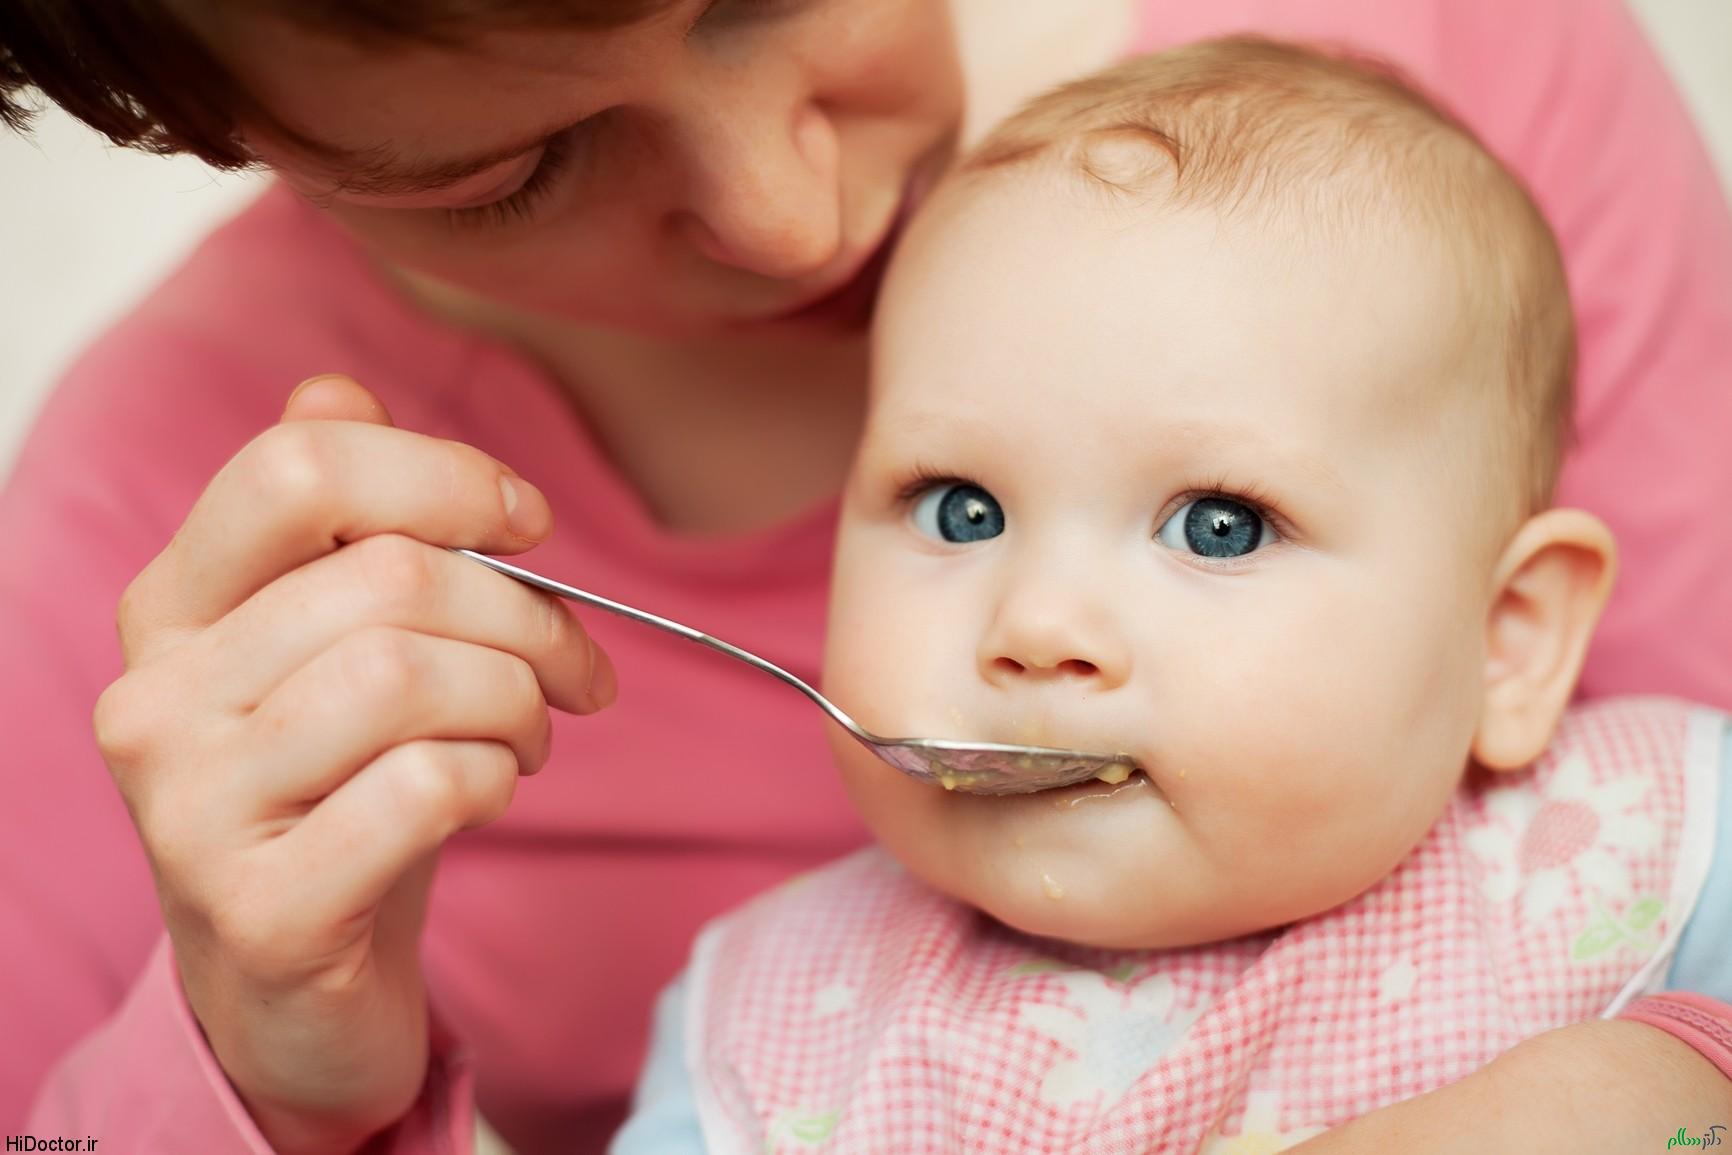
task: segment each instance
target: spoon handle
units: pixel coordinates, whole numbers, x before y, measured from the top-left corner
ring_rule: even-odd
[[[671,633],[724,654],[778,679],[798,690],[838,723],[858,736],[861,730],[849,717],[805,681],[780,667],[748,651],[683,624],[590,592],[545,577],[518,566],[468,549],[452,549],[453,552],[531,587]]]

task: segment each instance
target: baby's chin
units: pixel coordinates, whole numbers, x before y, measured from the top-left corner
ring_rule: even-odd
[[[886,849],[927,884],[1025,933],[1096,947],[1124,949],[1190,945],[1215,933],[1221,922],[1206,897],[1214,890],[1214,875],[1164,793],[1139,775],[1120,785],[1097,783],[1034,795],[991,797],[939,793],[918,783],[876,783],[896,798],[878,797],[862,809]]]
[[[923,871],[918,863],[907,864],[914,873],[952,897],[1025,934],[1095,948],[1127,950],[1176,948],[1237,936],[1245,929],[1224,927],[1193,884],[1195,879],[1165,886],[1157,885],[1149,863],[1126,861],[1130,856],[1097,852],[1086,856],[1031,856],[1035,860],[1006,857],[1004,861],[980,860],[977,873],[960,877]]]

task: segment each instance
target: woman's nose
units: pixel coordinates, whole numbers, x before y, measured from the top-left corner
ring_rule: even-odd
[[[790,115],[761,113],[712,120],[694,143],[692,186],[677,221],[699,252],[712,261],[776,279],[794,279],[820,271],[837,257],[843,245],[838,145],[833,124],[820,108],[806,103]]]
[[[1022,585],[1002,599],[983,639],[978,656],[981,676],[991,684],[1007,687],[1041,681],[1063,680],[1089,684],[1096,689],[1110,689],[1123,684],[1131,676],[1131,643],[1115,625],[1113,615],[1087,592],[1053,586]]]

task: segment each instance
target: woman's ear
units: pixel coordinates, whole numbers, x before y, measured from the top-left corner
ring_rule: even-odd
[[[1483,710],[1473,745],[1474,759],[1490,770],[1505,771],[1523,768],[1542,754],[1574,690],[1592,634],[1609,594],[1615,573],[1615,545],[1609,529],[1595,517],[1580,510],[1552,509],[1530,518],[1518,531],[1499,560],[1486,627],[1486,659]]]

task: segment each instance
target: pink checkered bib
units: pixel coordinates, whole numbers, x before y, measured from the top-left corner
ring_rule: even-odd
[[[866,851],[770,893],[704,931],[689,974],[686,1050],[705,1140],[712,1155],[1106,1152],[1118,1153],[1269,1152],[1466,1075],[1527,1036],[1615,1010],[1659,984],[1706,877],[1712,849],[1722,715],[1667,700],[1604,702],[1572,711],[1543,761],[1522,775],[1472,775],[1433,830],[1391,875],[1352,901],[1307,921],[1232,941],[1167,952],[1103,952],[1023,936],[927,889],[879,851]]]

